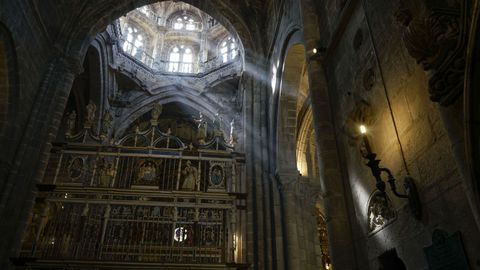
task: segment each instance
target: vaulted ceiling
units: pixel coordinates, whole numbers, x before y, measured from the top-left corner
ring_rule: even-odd
[[[70,53],[83,54],[87,49],[90,42],[96,34],[104,30],[108,24],[119,17],[136,8],[144,5],[154,3],[159,1],[145,0],[100,0],[94,1],[72,0],[33,0],[32,10],[38,14],[37,18],[44,27],[44,31],[62,53]],[[209,1],[195,0],[184,0],[188,3],[204,11],[221,23],[230,31],[235,30],[241,39],[246,50],[259,51],[265,50],[265,35],[261,31],[265,26],[268,19],[267,13],[272,6],[278,6],[281,0],[249,0],[245,1],[229,0],[213,0]]]

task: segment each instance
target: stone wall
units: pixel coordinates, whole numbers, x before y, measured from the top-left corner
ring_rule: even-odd
[[[430,100],[427,89],[427,78],[423,70],[408,53],[402,40],[402,31],[394,16],[399,7],[397,1],[350,1],[345,8],[353,11],[340,25],[344,23],[344,32],[337,33],[338,41],[324,61],[334,115],[336,133],[343,149],[342,158],[347,172],[353,198],[351,206],[354,210],[351,218],[360,269],[378,269],[377,256],[394,247],[409,269],[428,269],[423,249],[432,243],[431,236],[434,229],[442,229],[452,233],[459,230],[462,234],[466,252],[473,266],[480,258],[478,254],[480,237],[466,194],[461,171],[457,165],[450,140],[441,117],[439,106]],[[423,207],[423,217],[419,222],[411,215],[406,200],[397,198],[389,190],[387,193],[399,215],[395,221],[372,235],[367,230],[367,206],[370,195],[375,189],[375,180],[360,153],[361,142],[357,128],[363,122],[369,129],[368,134],[373,150],[381,161],[380,165],[391,169],[397,180],[400,192],[405,193],[402,186],[403,178],[408,174],[415,180]],[[406,159],[403,163],[402,153]]]

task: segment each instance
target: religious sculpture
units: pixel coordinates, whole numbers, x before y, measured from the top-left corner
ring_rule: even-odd
[[[115,169],[112,163],[107,163],[107,164],[103,166],[100,170],[100,186],[105,187],[109,187],[115,175]]]
[[[381,192],[375,192],[372,196],[369,202],[368,207],[368,229],[370,233],[376,232],[377,231],[389,223],[396,218],[396,214],[394,209],[393,209],[389,200],[386,194],[382,194]]]
[[[109,110],[105,110],[105,111],[102,118],[102,126],[101,135],[105,137],[107,136],[112,126],[112,122],[113,118]]]
[[[66,137],[69,137],[73,135],[75,130],[76,118],[76,112],[74,109],[72,112],[68,114],[67,119],[66,125],[67,127],[66,134],[65,132]]]
[[[162,112],[162,105],[160,104],[156,103],[152,106],[151,115],[151,121],[152,125],[154,125],[158,124],[158,120],[160,115]]]
[[[214,134],[216,137],[219,136],[223,136],[223,125],[222,121],[223,121],[222,117],[217,113],[216,115],[215,113],[215,118],[213,124],[214,130]]]
[[[196,168],[191,165],[191,161],[187,160],[186,166],[182,171],[183,179],[182,190],[191,190],[191,191],[195,190],[195,186],[199,186],[198,172],[197,168]]]
[[[86,128],[90,128],[93,123],[94,123],[95,119],[96,106],[91,99],[88,104],[86,106],[86,117],[85,126]]]
[[[233,117],[230,123],[230,129],[229,140],[229,144],[233,146],[236,144],[236,139],[234,134],[234,130],[235,120]]]
[[[154,181],[156,177],[156,164],[152,161],[144,161],[140,166],[137,176],[137,180],[148,184],[154,182]]]
[[[197,140],[199,144],[205,144],[205,141],[207,137],[207,122],[204,118],[203,114],[200,111],[199,116],[199,118],[194,118],[194,122],[198,124],[197,135]]]

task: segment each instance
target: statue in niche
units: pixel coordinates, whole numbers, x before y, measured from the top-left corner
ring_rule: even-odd
[[[106,110],[103,115],[102,120],[102,130],[101,135],[103,136],[107,136],[109,131],[110,130],[112,126],[112,122],[113,118],[109,110]]]
[[[233,117],[230,123],[230,129],[229,140],[229,144],[233,146],[234,145],[236,144],[236,139],[234,134],[234,130],[235,120]]]
[[[198,127],[197,132],[197,140],[199,144],[205,144],[205,141],[207,137],[207,122],[204,118],[203,114],[200,111],[199,116],[199,118],[194,118],[194,122],[197,123]]]
[[[76,112],[74,109],[72,112],[68,114],[67,119],[66,125],[67,129],[65,134],[68,138],[69,137],[73,135],[75,131],[76,119]]]
[[[195,167],[191,165],[191,161],[187,160],[186,166],[182,171],[183,179],[182,190],[187,190],[194,191],[196,186],[199,186],[198,171]]]
[[[215,237],[213,228],[211,226],[207,226],[205,229],[204,240],[206,245],[212,245],[215,241]]]
[[[223,125],[222,121],[223,121],[222,117],[217,113],[215,116],[214,123],[213,121],[214,131],[214,135],[217,136],[223,136]]]
[[[157,103],[156,103],[152,106],[151,115],[151,121],[153,125],[156,125],[158,122],[159,117],[162,112],[162,105]]]
[[[138,170],[137,179],[138,180],[143,182],[147,184],[153,183],[156,177],[156,163],[150,160],[149,160],[142,162]]]
[[[382,193],[376,190],[372,195],[369,202],[368,207],[368,229],[370,234],[379,230],[388,224],[396,218],[396,213],[392,206],[390,201],[385,193]]]
[[[99,185],[103,187],[109,187],[115,175],[115,169],[113,163],[108,162],[104,162],[102,166],[100,168],[100,172]]]
[[[88,104],[86,106],[86,127],[92,127],[90,126],[94,123],[95,119],[96,106],[91,99]]]

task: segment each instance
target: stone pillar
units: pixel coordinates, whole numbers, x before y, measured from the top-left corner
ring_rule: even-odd
[[[13,162],[1,192],[0,205],[0,215],[4,218],[0,225],[0,229],[4,235],[0,249],[0,269],[11,269],[10,257],[17,256],[28,214],[33,206],[34,200],[35,184],[41,181],[48,161],[50,148],[49,143],[55,138],[75,76],[81,72],[82,68],[80,57],[71,58],[55,57],[46,70],[45,77],[37,92],[27,125],[18,148],[13,158]]]
[[[335,269],[355,269],[356,265],[355,252],[345,196],[345,185],[346,181],[342,174],[339,157],[339,153],[331,109],[329,99],[328,88],[323,68],[319,62],[315,60],[310,60],[308,71],[313,114],[313,121],[316,138],[318,161],[319,176],[321,180],[321,187],[324,203],[328,234],[332,262]]]
[[[286,269],[292,270],[301,269],[305,269],[305,266],[301,264],[302,257],[299,240],[299,230],[301,230],[299,219],[302,215],[298,215],[299,205],[298,205],[296,196],[298,192],[299,178],[299,172],[295,169],[283,169],[276,174],[281,184],[281,192],[283,196],[285,233],[286,237],[285,241],[288,257],[287,259],[286,257],[287,265]]]

